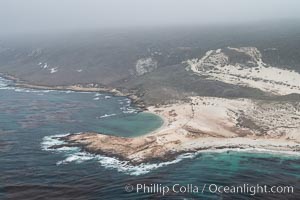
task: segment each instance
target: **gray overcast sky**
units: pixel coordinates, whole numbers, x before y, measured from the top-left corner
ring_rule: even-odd
[[[79,29],[100,29],[106,27],[141,26],[188,24],[233,23],[248,21],[253,21],[274,19],[299,18],[300,14],[300,0],[0,0],[0,31],[3,33],[20,33],[34,31],[57,31]]]

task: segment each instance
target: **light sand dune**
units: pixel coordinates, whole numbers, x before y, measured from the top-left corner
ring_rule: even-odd
[[[285,95],[293,93],[297,93],[300,94],[300,74],[294,71],[290,70],[277,68],[272,66],[268,65],[262,61],[262,56],[258,49],[254,47],[250,47],[234,48],[228,47],[228,49],[233,50],[246,55],[250,56],[251,60],[247,63],[253,65],[253,67],[247,67],[242,64],[237,63],[235,64],[228,64],[229,57],[223,53],[220,49],[216,50],[211,50],[207,52],[205,56],[200,59],[193,59],[186,61],[189,69],[198,74],[207,76],[210,80],[216,80],[231,84],[245,86],[259,89],[265,92],[277,95]]]
[[[143,136],[132,138],[127,138],[112,136],[96,133],[84,133],[71,135],[64,138],[71,145],[78,145],[88,152],[97,153],[118,157],[123,160],[127,160],[133,163],[138,163],[156,160],[168,160],[172,159],[179,154],[186,152],[195,152],[201,150],[227,148],[253,148],[270,150],[291,151],[300,151],[300,138],[297,133],[300,131],[300,104],[294,105],[287,103],[275,103],[273,104],[253,101],[248,99],[239,99],[233,100],[220,98],[202,97],[193,97],[189,103],[181,103],[156,107],[149,107],[149,111],[162,117],[165,121],[164,126],[155,132]]]

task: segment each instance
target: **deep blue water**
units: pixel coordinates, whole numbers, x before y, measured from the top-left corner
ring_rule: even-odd
[[[220,152],[210,152],[180,156],[177,160],[159,164],[146,164],[138,166],[133,166],[113,158],[92,155],[82,152],[76,148],[68,148],[56,150],[48,150],[48,145],[57,143],[55,135],[87,131],[96,131],[128,137],[144,134],[159,127],[162,122],[159,117],[146,113],[138,113],[130,104],[129,99],[122,97],[112,97],[108,94],[86,93],[63,91],[44,91],[21,89],[6,86],[12,82],[0,79],[0,199],[26,199],[66,199],[70,200],[109,199],[214,199],[300,199],[300,157],[296,155],[283,155],[250,153],[230,151]],[[175,184],[185,185],[192,184],[200,187],[205,184],[230,185],[255,184],[280,185],[294,185],[294,194],[290,195],[268,194],[251,196],[247,195],[211,193],[206,189],[203,194],[188,193],[180,194],[170,192],[163,197],[159,194],[136,194],[135,192],[127,193],[123,187],[128,184],[134,185],[139,184],[160,184],[171,187]]]

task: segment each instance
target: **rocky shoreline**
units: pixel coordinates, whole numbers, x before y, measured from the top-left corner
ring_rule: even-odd
[[[131,164],[134,165],[138,165],[144,163],[154,163],[168,161],[175,159],[176,157],[177,156],[185,152],[176,153],[174,152],[168,152],[166,155],[162,156],[158,156],[148,157],[142,160],[132,160],[128,159],[128,154],[125,155],[124,153],[117,152],[112,149],[107,149],[93,148],[89,147],[89,145],[82,143],[72,138],[79,134],[72,134],[60,138],[56,138],[58,139],[65,142],[66,144],[59,145],[55,145],[49,148],[50,149],[58,149],[64,147],[78,147],[82,150],[80,151],[86,152],[97,155],[102,155],[110,157],[114,157],[122,161],[127,161]],[[130,138],[112,136],[108,135],[104,135],[113,142],[117,140],[121,141],[126,144],[130,139]],[[96,136],[102,134],[100,133],[81,133],[87,136]],[[131,152],[128,147],[126,148],[125,146],[124,152]],[[121,144],[117,143],[119,146],[121,146]],[[133,150],[137,152],[137,149]],[[143,148],[145,148],[144,145]]]
[[[84,84],[78,84],[62,86],[52,86],[40,85],[32,84],[25,82],[21,80],[16,77],[6,74],[0,73],[0,77],[10,80],[14,82],[14,87],[18,87],[31,89],[44,90],[67,90],[81,92],[100,92],[112,94],[112,95],[117,96],[126,97],[130,99],[132,104],[136,107],[141,111],[142,111],[146,110],[146,106],[144,102],[133,92],[124,92],[116,88],[114,88],[102,86],[101,87],[97,84],[88,84],[82,85]]]
[[[132,157],[131,154],[135,154],[140,151],[145,151],[153,141],[153,140],[143,144],[137,148],[134,144],[133,146],[130,138],[119,137],[106,135],[98,133],[83,133],[79,134],[72,134],[57,139],[67,142],[65,144],[52,146],[51,149],[58,149],[64,147],[79,147],[82,151],[97,155],[102,155],[119,159],[119,160],[128,162],[133,166],[142,164],[143,163],[157,163],[175,160],[177,156],[187,153],[195,153],[203,151],[234,150],[244,150],[262,152],[275,152],[285,154],[299,153],[296,155],[300,155],[300,145],[297,143],[286,143],[283,141],[271,140],[268,142],[261,140],[262,144],[254,142],[258,139],[247,139],[243,141],[246,138],[235,138],[241,141],[240,142],[234,141],[229,142],[223,141],[223,143],[214,143],[213,140],[217,140],[222,138],[203,138],[203,141],[207,141],[211,143],[210,145],[205,145],[193,148],[176,150],[168,149],[163,150],[159,145],[155,148],[150,147],[151,151],[145,156]],[[99,143],[99,137],[105,137],[97,146],[90,145],[98,141]],[[104,148],[103,145],[105,146],[109,145],[111,148]],[[112,147],[118,145],[117,149]],[[112,142],[107,143],[108,139]]]
[[[14,81],[14,86],[26,88],[53,90],[68,90],[84,92],[106,92],[116,96],[124,96],[130,98],[133,104],[138,107],[142,112],[146,110],[161,117],[164,121],[164,125],[154,132],[141,136],[133,138],[122,137],[107,135],[100,133],[87,133],[73,134],[57,139],[64,140],[65,144],[57,146],[52,146],[53,149],[65,146],[75,146],[86,152],[114,157],[132,164],[136,165],[147,162],[156,162],[173,160],[180,154],[196,152],[206,150],[233,149],[258,149],[287,152],[294,152],[300,155],[300,137],[298,133],[300,132],[300,103],[276,102],[268,102],[246,99],[230,99],[211,97],[191,97],[190,101],[178,102],[173,104],[147,107],[135,93],[125,93],[115,88],[100,87],[92,84],[84,85],[79,84],[68,86],[47,86],[33,85],[20,80],[10,75],[0,74],[1,76]]]
[[[246,149],[270,151],[277,151],[283,153],[293,153],[300,156],[300,138],[298,134],[300,130],[300,116],[300,112],[299,107],[292,107],[288,104],[279,104],[269,105],[269,102],[262,106],[262,102],[258,103],[248,99],[230,100],[226,99],[203,97],[193,97],[190,103],[180,103],[156,107],[149,107],[149,112],[156,114],[163,118],[165,122],[164,126],[153,132],[142,136],[131,138],[114,136],[89,132],[69,135],[61,138],[66,144],[59,146],[54,146],[51,148],[60,148],[64,146],[76,146],[89,153],[115,157],[123,161],[127,161],[133,165],[137,165],[142,163],[166,161],[174,160],[177,156],[186,153],[193,153],[206,150],[235,149]],[[277,108],[280,113],[273,111]],[[262,129],[256,127],[263,127],[263,132]]]

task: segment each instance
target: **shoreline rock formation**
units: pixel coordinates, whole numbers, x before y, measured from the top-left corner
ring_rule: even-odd
[[[180,103],[158,107],[149,107],[149,111],[162,117],[165,122],[161,128],[151,133],[139,137],[129,138],[108,135],[97,133],[82,133],[69,135],[60,139],[65,141],[67,146],[77,146],[90,153],[99,154],[115,157],[133,164],[172,160],[178,155],[189,152],[195,152],[203,150],[226,149],[233,149],[237,148],[242,149],[259,149],[280,151],[287,152],[292,151],[300,154],[300,138],[299,134],[300,128],[300,104],[281,103],[275,103],[271,106],[269,103],[259,102],[247,99],[227,99],[208,97],[193,97],[189,103]],[[53,148],[59,148],[62,146],[53,146]]]

